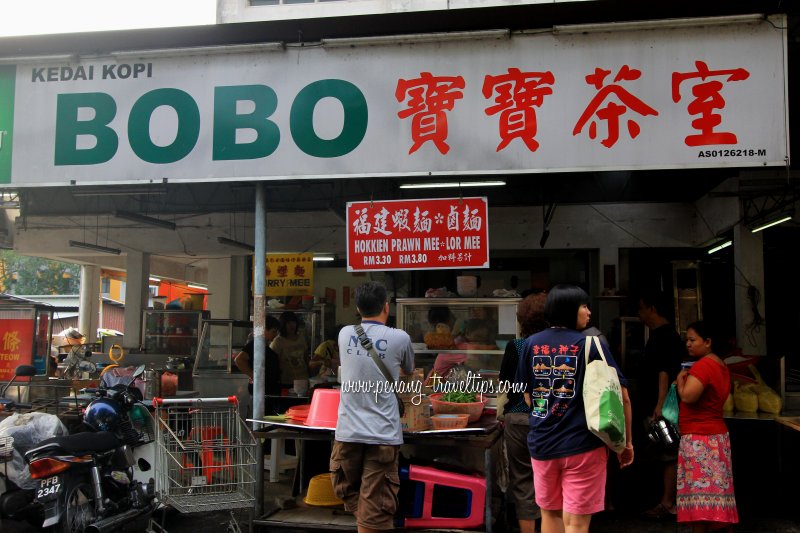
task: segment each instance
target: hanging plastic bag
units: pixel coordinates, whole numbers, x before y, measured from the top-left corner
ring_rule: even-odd
[[[672,383],[669,388],[662,406],[662,417],[664,418],[672,424],[676,426],[678,425],[679,411],[679,403],[676,384]]]
[[[617,453],[624,451],[626,442],[625,420],[621,387],[617,373],[615,368],[607,364],[606,358],[598,337],[586,337],[585,346],[585,359],[586,365],[583,392],[584,405],[588,429],[597,436],[611,449]],[[590,362],[590,350],[593,343],[596,347],[601,358]]]

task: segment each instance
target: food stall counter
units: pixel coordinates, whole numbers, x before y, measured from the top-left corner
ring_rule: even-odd
[[[403,431],[404,446],[448,448],[457,447],[483,451],[483,462],[486,496],[484,508],[484,530],[491,533],[493,518],[492,504],[493,468],[492,449],[501,437],[500,426],[493,413],[485,413],[478,421],[466,428],[441,430]],[[298,508],[288,509],[265,509],[264,513],[254,521],[254,525],[290,529],[324,529],[356,531],[355,518],[338,510],[307,508],[298,501]],[[253,431],[254,436],[260,439],[295,439],[300,440],[298,468],[295,474],[291,495],[296,497],[303,492],[305,446],[307,441],[333,441],[335,429],[326,427],[310,427],[296,421],[262,420],[247,419],[248,421],[264,425],[264,430]],[[259,454],[259,464],[256,469],[260,476],[259,485],[263,484],[263,455]]]

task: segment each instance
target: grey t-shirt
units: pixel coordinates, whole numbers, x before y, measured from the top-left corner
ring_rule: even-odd
[[[340,331],[338,339],[341,365],[341,393],[335,437],[337,441],[371,444],[403,444],[402,431],[397,401],[379,368],[359,342],[353,326],[346,326]],[[395,381],[399,379],[401,367],[407,374],[414,370],[414,354],[410,338],[406,332],[372,321],[363,321],[361,325]]]

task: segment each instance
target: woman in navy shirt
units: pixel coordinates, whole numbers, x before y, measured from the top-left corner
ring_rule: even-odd
[[[536,502],[542,510],[542,533],[564,532],[588,532],[591,515],[604,509],[605,486],[608,449],[601,440],[588,430],[582,394],[585,371],[584,353],[586,337],[579,331],[587,327],[591,314],[588,294],[577,286],[559,285],[550,290],[545,307],[545,316],[551,327],[527,339],[517,373],[517,381],[526,384],[525,399],[531,406],[528,444],[533,470]],[[622,387],[627,439],[626,448],[618,457],[623,468],[633,462],[633,450],[631,439],[631,406],[626,382],[610,353],[608,345],[603,342],[607,363],[617,369]],[[594,352],[591,359],[600,357]]]

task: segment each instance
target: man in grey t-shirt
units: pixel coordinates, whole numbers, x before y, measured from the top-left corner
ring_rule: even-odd
[[[333,484],[337,496],[344,501],[347,510],[355,512],[359,533],[394,529],[393,518],[397,506],[399,486],[398,466],[399,448],[403,441],[399,410],[393,390],[368,352],[360,345],[353,326],[346,326],[340,332],[338,340],[341,363],[341,393],[335,439],[330,462]],[[396,383],[402,372],[411,373],[414,368],[414,354],[409,335],[403,331],[385,326],[390,311],[386,287],[378,282],[367,282],[356,290],[356,306],[362,317],[362,326]]]

